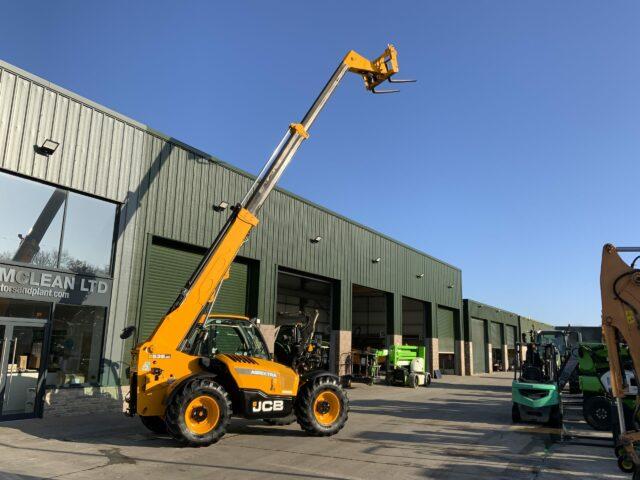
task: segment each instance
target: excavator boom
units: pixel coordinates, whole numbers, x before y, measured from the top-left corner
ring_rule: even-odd
[[[635,268],[635,260],[629,265],[619,256],[620,252],[634,252],[640,256],[640,247],[618,247],[608,244],[603,247],[600,279],[602,302],[602,321],[603,335],[609,354],[612,394],[615,400],[620,430],[618,444],[624,448],[619,451],[619,465],[626,464],[634,469],[640,468],[640,459],[636,452],[635,444],[640,441],[640,431],[627,429],[623,407],[623,401],[629,386],[623,381],[622,368],[620,360],[620,343],[626,343],[633,363],[635,378],[639,378],[640,364],[640,270]]]

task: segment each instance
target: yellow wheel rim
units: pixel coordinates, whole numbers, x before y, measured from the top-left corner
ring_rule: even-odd
[[[218,423],[220,416],[220,409],[217,402],[214,398],[204,395],[192,399],[185,411],[185,421],[186,425],[190,431],[198,435],[202,435],[207,433],[214,429]]]
[[[338,395],[332,391],[327,390],[318,394],[314,402],[313,408],[315,417],[318,422],[319,423],[324,426],[330,426],[339,418],[341,411],[341,404]]]

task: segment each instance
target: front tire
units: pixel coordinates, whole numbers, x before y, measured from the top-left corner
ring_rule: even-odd
[[[168,430],[174,438],[187,446],[196,447],[206,446],[215,443],[225,434],[231,413],[231,402],[229,396],[223,387],[209,378],[200,378],[189,383],[175,397],[167,409],[166,420]]]
[[[330,376],[321,376],[302,386],[296,399],[295,408],[296,419],[303,430],[313,436],[330,436],[335,434],[343,428],[348,418],[349,403],[348,398],[336,379]]]
[[[419,380],[418,376],[414,373],[410,373],[408,377],[408,386],[410,386],[412,388],[417,388],[419,384]]]
[[[555,428],[562,428],[563,424],[563,417],[561,405],[554,405],[551,409],[549,417],[548,426]]]

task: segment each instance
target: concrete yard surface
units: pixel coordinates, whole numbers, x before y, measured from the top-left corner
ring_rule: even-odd
[[[170,438],[157,436],[147,431],[137,418],[132,419],[119,415],[81,416],[0,423],[0,480],[45,478],[76,479],[96,478],[197,479],[368,479],[538,479],[625,479],[630,477],[620,472],[606,437],[586,428],[575,412],[568,412],[567,429],[571,434],[560,439],[559,431],[531,425],[511,424],[510,374],[496,374],[470,377],[447,376],[426,388],[413,389],[389,386],[356,384],[349,391],[351,409],[347,426],[337,435],[325,439],[306,436],[296,424],[285,427],[274,427],[258,422],[233,419],[228,433],[218,444],[205,448],[180,448]]]

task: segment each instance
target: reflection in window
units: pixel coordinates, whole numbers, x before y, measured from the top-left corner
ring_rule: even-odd
[[[0,317],[21,318],[28,318],[48,320],[50,313],[50,304],[45,302],[38,302],[14,299],[0,298]]]
[[[70,192],[68,196],[66,219],[63,236],[62,251],[60,262],[60,267],[79,273],[109,275],[116,208],[113,204],[82,195]]]
[[[2,221],[0,225],[0,259],[33,264],[46,268],[56,268],[58,263],[58,254],[63,218],[63,207],[66,196],[66,191],[6,174],[0,172],[0,217]]]
[[[47,385],[59,386],[70,386],[93,385],[98,384],[100,373],[100,362],[106,309],[101,307],[91,307],[64,305],[57,305],[53,317],[51,350],[48,367]]]
[[[44,268],[61,268],[82,274],[109,275],[116,211],[116,206],[111,203],[0,172],[0,259],[30,264]]]

